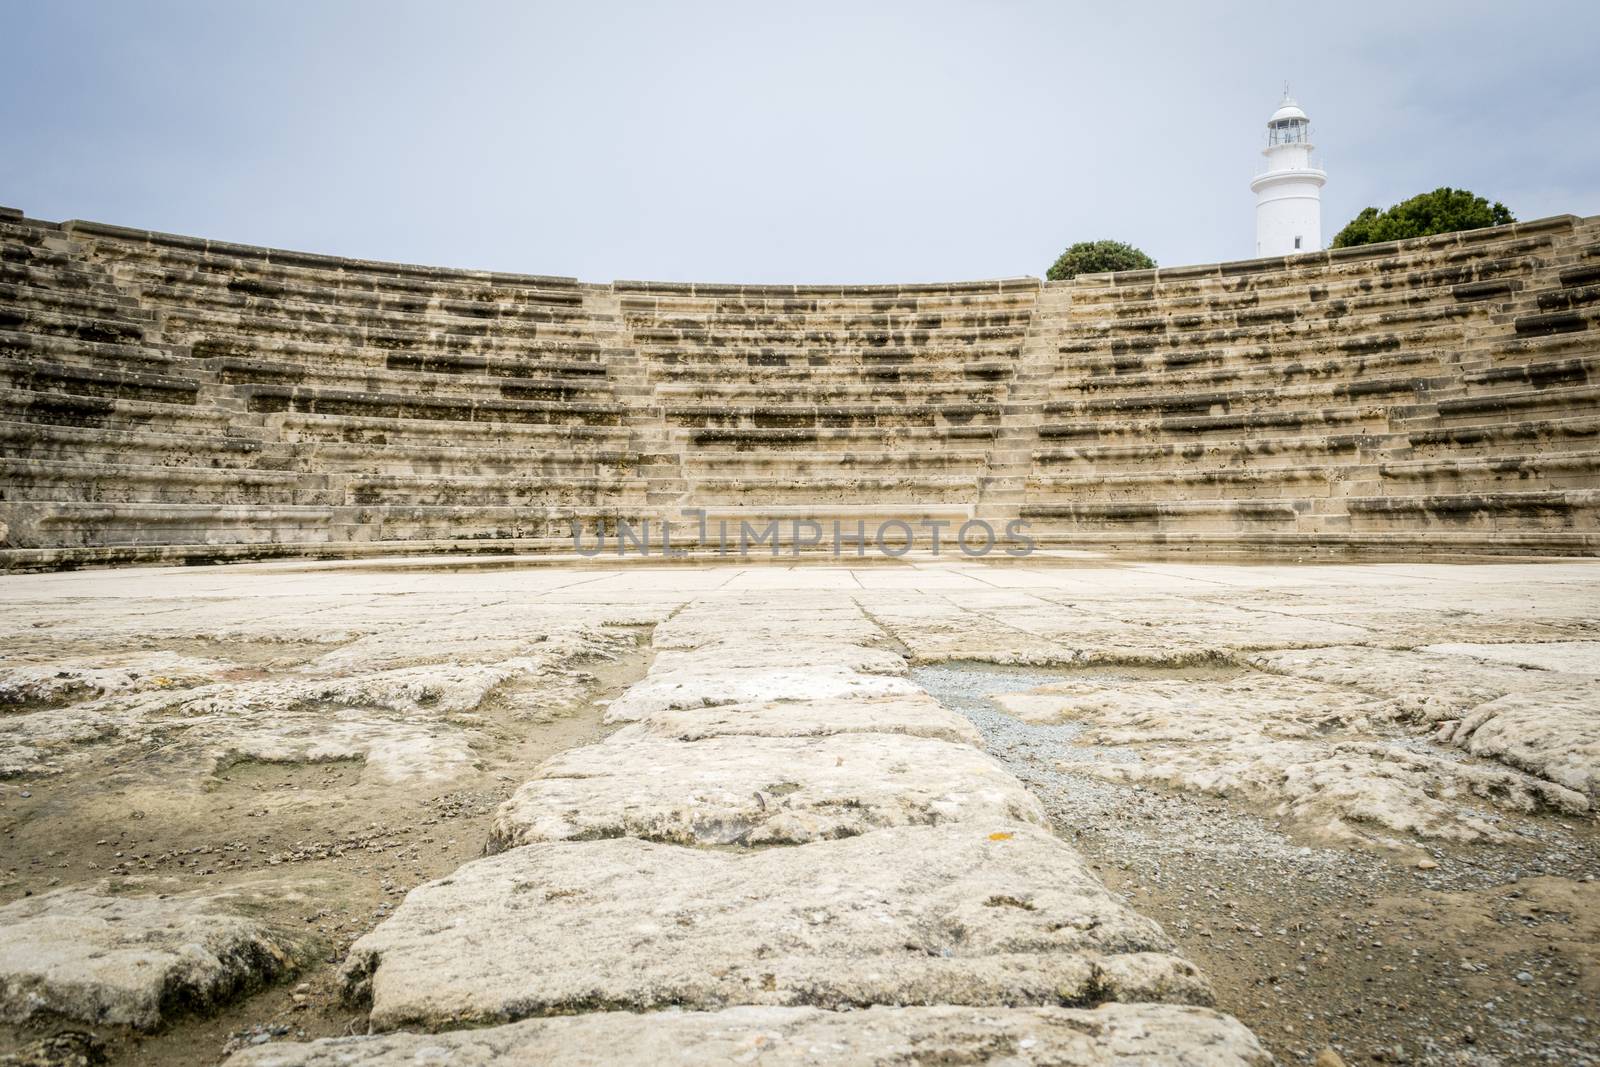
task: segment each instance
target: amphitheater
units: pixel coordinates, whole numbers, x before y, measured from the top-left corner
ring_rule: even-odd
[[[0,604],[0,834],[0,1063],[460,1064],[917,1063],[1216,1065],[1287,1063],[1600,1064],[1600,386],[1600,219],[1565,216],[1387,245],[1080,278],[863,286],[611,282],[402,265],[260,248],[0,210]]]

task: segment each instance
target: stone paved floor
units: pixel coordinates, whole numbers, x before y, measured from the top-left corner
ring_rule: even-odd
[[[115,1059],[211,1063],[226,1049],[253,1063],[406,1062],[441,1049],[460,1062],[734,1061],[893,1062],[935,1054],[978,1061],[1251,1063],[1318,1055],[1444,1063],[1599,1062],[1595,805],[1600,793],[1600,564],[1250,565],[1065,561],[997,564],[501,567],[421,560],[392,565],[291,564],[13,576],[0,581],[0,834],[0,1051],[24,1049],[68,1026],[94,1034]]]

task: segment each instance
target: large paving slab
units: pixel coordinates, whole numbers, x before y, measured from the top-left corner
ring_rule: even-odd
[[[1330,843],[1402,843],[1405,835],[1456,842],[1507,841],[1514,835],[1500,824],[1493,811],[1586,813],[1590,806],[1584,795],[1542,779],[1491,764],[1475,765],[1399,745],[1357,741],[1280,740],[1257,733],[1198,745],[1159,744],[1137,748],[1137,758],[1109,760],[1086,751],[1082,758],[1060,761],[1059,766],[1117,781],[1155,784],[1243,801],[1291,818]]]
[[[911,735],[981,746],[981,737],[969,719],[949,709],[924,692],[893,697],[844,700],[767,701],[656,711],[634,724],[622,727],[612,736],[618,740],[639,735],[687,741],[726,736],[815,737],[852,733],[882,733]]]
[[[448,781],[474,765],[477,713],[486,700],[501,699],[517,711],[566,706],[584,692],[584,665],[614,659],[635,647],[634,633],[594,627],[567,615],[530,611],[516,634],[499,641],[494,634],[513,625],[490,612],[481,630],[451,615],[438,628],[421,625],[401,610],[407,624],[364,636],[339,635],[339,641],[303,642],[289,628],[247,650],[213,635],[210,644],[241,659],[115,652],[40,663],[12,662],[0,671],[0,773],[13,776],[57,774],[88,758],[95,749],[168,750],[168,763],[186,765],[194,777],[204,777],[241,759],[285,763],[361,760],[374,775],[393,782],[428,785]],[[360,614],[360,625],[384,626],[376,606]],[[187,634],[189,625],[173,620],[159,624]],[[473,632],[485,638],[469,655]],[[18,658],[39,655],[24,648]]]
[[[1246,656],[1248,662],[1262,670],[1342,686],[1395,702],[1400,713],[1418,721],[1431,722],[1459,718],[1463,713],[1483,703],[1511,693],[1593,687],[1591,678],[1435,650],[1403,650],[1353,646],[1261,651]]]
[[[262,1045],[234,1055],[226,1067],[418,1067],[422,1065],[541,1067],[634,1067],[757,1064],[774,1067],[828,1064],[882,1067],[938,1064],[1005,1065],[1009,1067],[1265,1067],[1272,1061],[1248,1030],[1234,1019],[1205,1008],[1149,1004],[1108,1004],[1092,1009],[1057,1008],[879,1007],[849,1013],[791,1007],[735,1007],[716,1012],[602,1013],[527,1020],[495,1027],[426,1035],[401,1033]]]
[[[1110,1000],[1208,1003],[1208,986],[1155,923],[1134,913],[1100,883],[1076,852],[1045,831],[1025,823],[996,821],[879,830],[859,837],[738,853],[692,849],[628,839],[529,845],[467,864],[448,877],[412,890],[394,916],[352,946],[344,974],[353,998],[370,998],[372,1023],[378,1030],[507,1021],[534,1015],[611,1009],[716,1008],[739,1004],[845,1006],[940,1003],[977,1005],[1092,1004]]]
[[[1335,842],[1397,844],[1410,836],[1466,842],[1511,840],[1513,833],[1503,816],[1547,810],[1577,814],[1590,810],[1583,773],[1594,756],[1553,764],[1538,761],[1559,752],[1581,755],[1585,750],[1565,731],[1575,716],[1563,713],[1558,693],[1540,697],[1520,710],[1505,704],[1507,736],[1486,732],[1475,753],[1494,756],[1512,767],[1465,758],[1411,723],[1406,702],[1383,698],[1371,689],[1224,666],[1205,671],[1073,670],[1057,681],[993,696],[996,706],[1025,722],[1063,727],[1060,769],[1119,782],[1151,784],[1239,800],[1289,818],[1316,837]],[[1542,743],[1515,750],[1508,739],[1536,735]],[[1470,720],[1448,727],[1483,729]],[[1512,697],[1482,706],[1490,713]]]
[[[1598,642],[1447,644],[1411,650],[1340,647],[1266,652],[1251,655],[1251,661],[1265,670],[1342,686],[1390,701],[1399,717],[1434,727],[1434,739],[1507,764],[1600,802],[1600,666],[1594,657]]]
[[[793,701],[836,701],[918,696],[921,690],[903,677],[908,667],[903,657],[885,645],[885,634],[850,601],[812,595],[784,603],[778,611],[769,601],[740,598],[698,600],[656,627],[651,644],[659,650],[648,676],[607,708],[607,723],[632,722],[660,712],[733,704]]]
[[[183,1011],[208,1010],[291,969],[304,953],[302,944],[239,912],[236,901],[223,895],[139,896],[115,894],[96,889],[68,887],[17,901],[0,909],[0,1021],[18,1023],[38,1016],[63,1018],[89,1024],[117,1024],[151,1030]]]
[[[1374,721],[1393,718],[1393,709],[1380,699],[1356,690],[1263,673],[1250,673],[1237,677],[1217,679],[1188,677],[1117,679],[1100,676],[1073,678],[995,697],[997,705],[1026,722],[1040,724],[1079,723],[1085,728],[1084,741],[1102,744],[1124,744],[1132,742],[1225,740],[1243,733],[1263,732],[1280,737],[1314,737],[1333,728],[1360,728]]]
[[[855,733],[821,738],[734,736],[687,742],[647,738],[613,739],[553,757],[498,810],[493,829],[493,844],[502,848],[534,842],[628,836],[684,844],[788,844],[850,836],[886,826],[935,824],[961,820],[1018,820],[1047,825],[1043,809],[1010,772],[972,746],[904,735]]]
[[[792,665],[763,667],[715,667],[716,656],[707,654],[697,666],[686,666],[666,671],[656,671],[608,707],[606,722],[631,722],[660,711],[775,700],[842,700],[914,695],[919,691],[914,684],[898,676],[868,673],[827,662],[818,667],[799,660]]]

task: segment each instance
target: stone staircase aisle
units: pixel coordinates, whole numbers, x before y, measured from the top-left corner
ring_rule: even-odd
[[[623,424],[629,429],[629,450],[636,458],[637,472],[645,481],[646,520],[652,523],[652,537],[656,523],[664,519],[678,522],[679,510],[689,489],[681,465],[681,449],[674,444],[664,412],[656,397],[656,384],[649,365],[641,358],[615,288],[610,285],[585,286],[585,305],[596,318],[614,319],[618,326],[616,346],[607,364],[607,377],[613,384],[615,395],[624,408]]]
[[[1049,395],[1048,385],[1058,375],[1060,362],[1059,342],[1072,299],[1072,288],[1066,284],[1046,283],[1040,288],[1027,334],[1022,342],[1016,368],[1003,404],[1001,427],[991,450],[985,476],[980,479],[974,515],[1003,535],[1007,524],[1019,518],[1034,463],[1034,451],[1039,447],[1043,405]]]

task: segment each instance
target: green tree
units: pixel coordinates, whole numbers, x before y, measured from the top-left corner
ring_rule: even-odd
[[[1332,247],[1338,248],[1474,229],[1514,222],[1515,218],[1502,203],[1492,203],[1468,191],[1442,187],[1431,192],[1420,194],[1380,212],[1374,207],[1365,208],[1334,238]]]
[[[1078,274],[1147,269],[1157,266],[1155,261],[1142,251],[1126,243],[1108,240],[1075,243],[1063,252],[1047,272],[1046,278],[1055,281],[1068,280]]]

